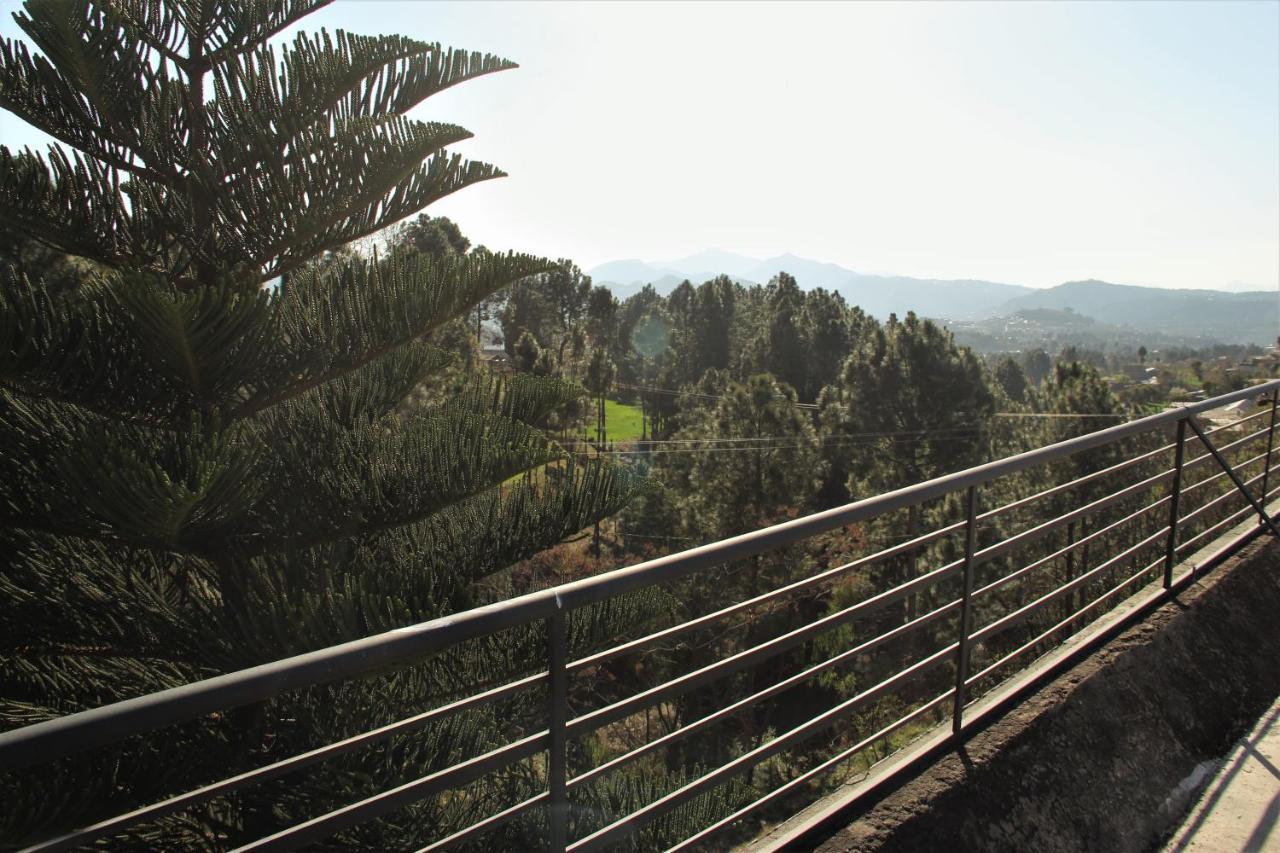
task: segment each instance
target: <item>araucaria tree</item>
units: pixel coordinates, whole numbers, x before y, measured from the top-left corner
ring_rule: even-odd
[[[628,489],[609,467],[550,463],[564,456],[537,426],[578,391],[548,379],[476,380],[470,391],[407,415],[400,402],[447,361],[423,336],[513,282],[554,268],[539,258],[486,252],[435,256],[403,247],[371,257],[329,252],[405,218],[443,196],[502,173],[444,150],[469,135],[461,127],[410,120],[405,112],[441,89],[513,65],[503,59],[400,38],[324,32],[268,43],[326,0],[29,0],[16,19],[36,50],[19,40],[0,43],[0,105],[58,140],[44,154],[0,148],[0,231],[89,262],[76,286],[49,286],[34,269],[0,271],[0,726],[10,728],[439,616],[507,588],[499,570],[618,509]],[[364,681],[322,687],[175,729],[156,748],[98,752],[35,778],[0,777],[0,844],[14,843],[324,743],[436,704],[465,680],[469,689],[533,658],[537,637],[513,637],[510,644]],[[509,722],[475,714],[135,829],[132,843],[155,847],[223,847],[484,750]],[[493,811],[492,785],[349,831],[338,843],[380,850],[418,842]],[[505,794],[538,783],[512,776]]]

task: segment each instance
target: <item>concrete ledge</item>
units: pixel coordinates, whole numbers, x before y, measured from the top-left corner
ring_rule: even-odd
[[[1205,577],[1196,578],[1196,567],[1221,556],[1249,526],[1243,525],[1180,568],[1180,594],[1154,610],[1160,590],[1144,590],[1018,680],[965,715],[987,724],[960,749],[941,731],[878,768],[850,793],[836,795],[750,845],[751,849],[892,850],[1147,850],[1176,823],[1194,791],[1183,784],[1203,761],[1223,755],[1280,692],[1280,669],[1266,651],[1280,648],[1280,547],[1264,536]],[[1066,673],[1036,689],[1055,669]],[[1103,647],[1084,658],[1082,653],[1105,641]],[[1031,696],[1014,707],[1017,696]]]
[[[1205,762],[1202,778],[1218,768],[1218,774],[1206,788],[1202,798],[1164,848],[1165,853],[1214,853],[1225,850],[1258,853],[1280,847],[1280,765],[1280,700],[1276,700],[1247,736],[1241,739],[1222,762]]]

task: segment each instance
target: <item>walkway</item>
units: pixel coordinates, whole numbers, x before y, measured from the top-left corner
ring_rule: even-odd
[[[1246,737],[1236,744],[1181,826],[1164,849],[1165,853],[1196,851],[1203,853],[1233,853],[1280,850],[1280,754],[1280,699],[1276,700]]]

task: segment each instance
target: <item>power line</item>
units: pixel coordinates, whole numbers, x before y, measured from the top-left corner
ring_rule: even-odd
[[[983,428],[978,425],[930,429],[851,433],[832,436],[819,436],[812,444],[794,436],[779,435],[744,437],[718,437],[675,439],[639,439],[622,441],[617,444],[634,445],[634,449],[613,447],[595,450],[592,455],[645,455],[671,453],[754,451],[797,449],[812,446],[816,448],[869,446],[885,440],[896,443],[915,443],[971,440],[980,436]],[[1123,415],[1098,413],[994,413],[999,416],[1061,418],[1115,418]],[[586,444],[594,447],[594,443],[588,437],[561,440],[565,444]]]
[[[995,412],[992,416],[1011,418],[1127,418],[1128,414],[1120,413],[1047,413],[1025,412]]]
[[[668,453],[755,451],[830,447],[868,446],[885,439],[897,443],[920,443],[931,440],[936,442],[969,440],[980,436],[982,427],[971,426],[916,430],[854,433],[818,438],[812,445],[798,438],[783,435],[731,438],[708,438],[633,440],[618,443],[637,445],[636,449],[611,448],[595,451],[595,455],[646,455]],[[1077,417],[1115,418],[1124,416],[1117,414],[1089,413],[995,413],[1001,415],[1020,417],[1072,418]],[[687,446],[673,447],[672,445],[744,445],[750,446]],[[592,443],[587,439],[572,439],[574,443]]]
[[[917,436],[885,436],[877,438],[856,438],[844,440],[837,438],[821,439],[811,444],[801,441],[786,443],[765,444],[742,447],[699,447],[661,448],[652,450],[634,449],[607,449],[595,451],[592,455],[645,455],[675,453],[759,452],[773,450],[832,447],[843,446],[867,446],[886,439],[898,443],[924,443],[929,437]],[[970,440],[979,436],[977,430],[972,433],[942,436],[932,439],[937,442]]]
[[[632,533],[624,530],[618,532],[618,535],[628,538],[635,538],[653,540],[677,541],[690,542],[700,542],[705,540],[689,537],[675,537]]]
[[[726,443],[765,442],[784,440],[793,440],[797,437],[790,435],[768,435],[747,437],[719,437],[668,439],[629,439],[618,443],[644,445]],[[981,428],[979,424],[931,429],[872,432],[844,433],[819,439],[824,440],[852,438],[871,438],[892,437],[908,435],[917,436],[963,432],[967,433],[978,432]],[[579,441],[590,441],[590,439],[573,439]]]
[[[1012,418],[1127,418],[1126,413],[1050,413],[1024,412],[994,412],[992,416]],[[672,396],[711,400],[726,400],[726,396],[693,391],[684,391],[627,383],[615,382],[613,387],[628,390],[644,391]],[[815,403],[797,402],[790,404],[796,408],[811,410],[817,410],[819,406]]]
[[[680,397],[689,397],[710,400],[720,400],[727,399],[726,395],[717,395],[694,391],[684,391],[647,386],[636,385],[628,383],[615,382],[612,387],[623,389],[641,391]],[[789,404],[796,408],[811,410],[815,410],[819,407],[815,403],[794,402]]]

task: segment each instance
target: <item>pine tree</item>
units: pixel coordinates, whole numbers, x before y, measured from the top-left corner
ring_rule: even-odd
[[[818,288],[805,293],[804,320],[806,347],[805,387],[797,390],[805,401],[816,401],[823,388],[837,380],[843,363],[851,351],[853,342],[861,332],[866,319],[860,310],[850,311],[844,299],[838,293]]]
[[[730,365],[732,341],[731,333],[736,295],[734,284],[727,276],[720,276],[701,285],[697,290],[698,318],[699,324],[696,335],[698,354],[696,361],[699,377],[707,369],[727,369]]]
[[[833,469],[848,471],[847,490],[853,498],[880,493],[984,462],[994,401],[982,363],[969,349],[957,346],[948,330],[908,313],[902,321],[892,314],[884,325],[867,328],[843,367],[839,384],[822,395],[819,417],[830,443],[825,456]],[[910,507],[904,512],[882,515],[865,525],[869,536],[880,542],[897,543],[955,520],[958,501],[945,500]],[[929,553],[921,549],[884,562],[875,568],[878,589],[917,577],[929,563]],[[924,608],[918,596],[904,599],[900,618],[907,619]],[[899,618],[894,608],[887,608],[885,618]]]
[[[750,356],[754,370],[771,374],[800,392],[804,392],[807,368],[806,359],[806,344],[803,327],[804,294],[800,290],[796,279],[786,273],[781,273],[768,284],[766,300],[766,318],[753,342]]]
[[[1022,368],[1011,356],[1005,356],[997,364],[994,371],[994,375],[1005,394],[1010,400],[1018,404],[1026,403],[1028,388],[1027,378]]]
[[[836,464],[851,471],[850,492],[855,495],[876,494],[985,461],[985,435],[994,402],[982,364],[969,349],[957,346],[948,330],[908,313],[903,320],[891,315],[885,326],[867,329],[843,367],[837,394],[828,395],[826,402],[840,415],[827,418],[829,432],[873,436],[874,454],[862,448],[851,461]]]
[[[0,272],[0,616],[0,726],[11,728],[432,618],[471,605],[510,586],[500,570],[617,510],[629,491],[624,478],[605,465],[562,464],[552,476],[528,476],[565,455],[537,427],[579,391],[546,378],[476,379],[466,392],[405,415],[402,400],[449,361],[423,337],[509,283],[556,268],[532,256],[479,252],[433,257],[403,248],[370,257],[337,251],[465,187],[503,173],[445,150],[469,134],[459,126],[410,120],[406,111],[442,89],[514,65],[500,58],[405,39],[322,32],[268,43],[325,0],[29,0],[15,19],[37,50],[18,40],[0,42],[0,105],[59,141],[45,152],[0,150],[0,230],[7,239],[29,239],[84,262],[85,275],[69,288],[11,268]],[[19,843],[411,714],[539,660],[543,639],[534,631],[378,678],[320,687],[185,726],[151,750],[102,751],[37,774],[0,778],[0,840]],[[140,828],[130,837],[144,846],[222,847],[453,763],[505,739],[510,708],[461,718]],[[439,834],[493,812],[507,793],[539,789],[534,767],[458,798],[426,803],[349,832],[338,843],[382,850]],[[578,624],[575,645],[591,639]]]

